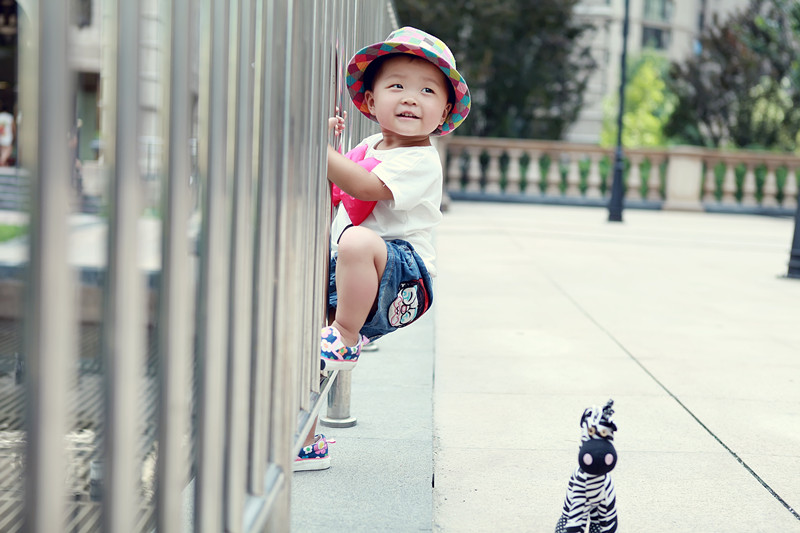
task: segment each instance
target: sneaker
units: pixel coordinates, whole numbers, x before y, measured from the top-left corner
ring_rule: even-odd
[[[294,462],[292,471],[302,471],[323,470],[329,468],[331,462],[328,443],[335,441],[326,439],[324,435],[318,434],[311,445],[303,447]]]
[[[355,366],[361,352],[361,338],[356,346],[352,347],[346,347],[343,342],[339,331],[334,326],[328,326],[322,329],[321,336],[321,357],[324,370],[352,370]]]
[[[378,345],[373,342],[372,343],[368,337],[362,335],[362,339],[361,350],[362,353],[367,352],[374,352],[378,350]]]

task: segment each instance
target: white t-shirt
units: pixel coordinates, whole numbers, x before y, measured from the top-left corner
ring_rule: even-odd
[[[364,158],[375,158],[381,162],[372,170],[392,192],[394,199],[378,201],[373,210],[360,225],[373,230],[385,240],[401,239],[410,243],[422,259],[431,277],[436,275],[434,247],[432,243],[432,230],[442,219],[441,206],[443,173],[439,155],[435,147],[408,147],[385,150],[375,149],[375,145],[382,140],[382,134],[378,133],[363,140],[369,146]],[[346,210],[340,206],[332,223],[331,240],[332,252],[336,252],[338,239],[345,228],[352,224]]]

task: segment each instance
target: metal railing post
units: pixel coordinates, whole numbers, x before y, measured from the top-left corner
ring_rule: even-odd
[[[341,428],[354,427],[357,423],[357,418],[350,416],[351,389],[352,379],[352,371],[340,371],[328,394],[327,415],[320,418],[320,423],[328,427]]]
[[[138,144],[140,132],[139,49],[140,5],[119,0],[113,3],[113,31],[109,33],[115,41],[110,45],[115,52],[114,75],[110,80],[113,90],[110,96],[113,130],[113,148],[109,153],[112,163],[112,174],[109,187],[112,208],[109,215],[107,279],[105,294],[105,313],[103,357],[105,368],[105,428],[103,462],[103,529],[107,531],[131,531],[135,525],[136,510],[130,503],[136,499],[138,484],[137,473],[139,461],[138,436],[143,430],[137,415],[143,374],[145,319],[145,277],[141,271],[138,247],[130,245],[139,241],[139,222],[142,195]]]
[[[183,442],[190,431],[191,404],[189,394],[191,384],[193,323],[191,309],[193,298],[194,279],[188,239],[188,219],[192,208],[189,178],[191,171],[190,143],[192,98],[191,88],[191,30],[192,0],[174,0],[167,5],[160,5],[167,28],[163,43],[166,50],[162,67],[162,79],[169,80],[162,92],[164,100],[163,116],[168,117],[161,133],[166,141],[162,155],[162,185],[163,225],[161,283],[159,291],[159,327],[158,347],[160,366],[161,390],[158,428],[157,531],[174,531],[182,527],[182,515],[173,511],[182,505],[182,494],[189,480],[189,458]]]
[[[29,118],[23,130],[25,157],[24,166],[31,168],[31,205],[29,263],[27,277],[26,315],[30,318],[25,330],[26,426],[24,521],[23,530],[32,533],[48,533],[62,530],[66,496],[63,481],[65,471],[64,438],[67,427],[68,387],[74,370],[74,277],[68,264],[69,206],[69,180],[63,171],[72,167],[65,138],[69,130],[68,75],[67,46],[68,4],[60,0],[51,0],[33,4],[22,34],[31,45],[24,53],[26,61],[20,63],[25,91],[20,91],[25,117],[37,117],[47,117],[47,127],[37,128]]]
[[[203,189],[203,212],[200,245],[201,249],[197,312],[199,411],[197,434],[197,470],[195,496],[195,527],[198,532],[216,533],[223,530],[224,516],[224,489],[224,464],[226,384],[226,369],[228,300],[228,255],[229,199],[227,150],[228,110],[229,22],[230,12],[228,0],[202,0],[200,9],[201,39],[199,109],[199,171]]]

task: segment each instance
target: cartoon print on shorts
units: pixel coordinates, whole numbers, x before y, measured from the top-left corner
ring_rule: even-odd
[[[388,311],[388,320],[391,326],[400,328],[407,325],[414,321],[426,311],[428,306],[427,300],[427,294],[422,279],[408,281],[400,283],[398,295],[390,305]]]

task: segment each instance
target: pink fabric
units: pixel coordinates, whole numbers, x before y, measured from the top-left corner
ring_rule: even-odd
[[[333,203],[336,207],[341,202],[346,210],[351,221],[355,225],[360,225],[373,210],[377,202],[360,200],[346,193],[333,183],[332,188],[332,197]],[[357,146],[345,154],[345,156],[370,172],[381,162],[373,157],[365,158],[366,152],[368,147],[366,143]]]

